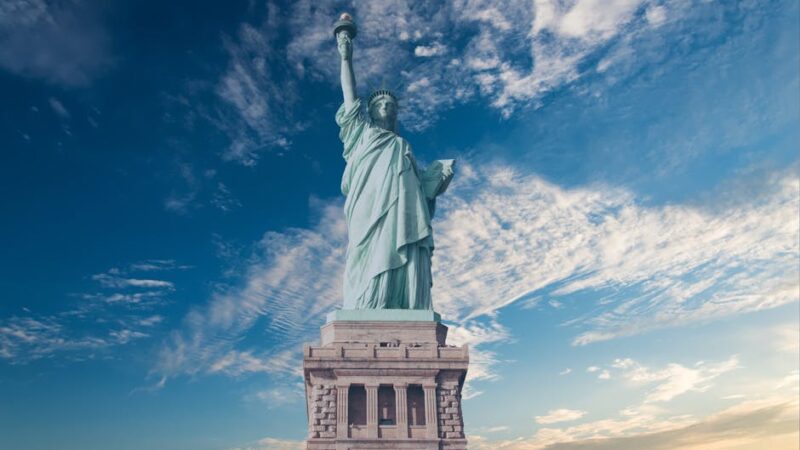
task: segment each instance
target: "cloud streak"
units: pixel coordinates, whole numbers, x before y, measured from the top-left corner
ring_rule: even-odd
[[[47,2],[43,0],[21,0],[0,3],[0,67],[18,75],[43,79],[54,84],[69,87],[87,86],[98,75],[111,66],[110,41],[108,34],[91,11],[79,2]]]
[[[796,424],[799,417],[797,401],[784,402],[752,402],[744,403],[709,416],[701,420],[648,422],[633,418],[622,421],[604,420],[563,429],[544,429],[539,431],[535,437],[510,441],[490,441],[478,436],[469,436],[472,449],[555,450],[630,450],[646,448],[659,450],[728,449],[756,450],[765,448],[790,449],[796,446],[798,435]]]
[[[533,175],[522,175],[503,165],[485,166],[480,173],[465,163],[461,168],[460,181],[443,200],[435,226],[437,248],[434,255],[434,305],[452,323],[451,338],[453,343],[469,343],[474,360],[470,373],[471,380],[495,380],[499,361],[488,345],[512,339],[505,328],[493,319],[495,312],[522,299],[545,292],[567,305],[577,292],[595,292],[603,300],[593,305],[591,314],[576,317],[566,324],[577,331],[573,343],[578,345],[777,306],[796,300],[796,273],[798,214],[798,181],[787,174],[775,174],[770,193],[723,211],[687,205],[642,206],[630,192],[605,186],[564,189]],[[313,228],[265,233],[240,286],[214,296],[206,305],[195,308],[165,344],[155,373],[168,376],[213,371],[214,365],[234,355],[233,362],[216,371],[238,376],[252,371],[240,355],[269,360],[316,337],[325,313],[339,304],[346,234],[339,201],[319,204],[319,219]],[[240,344],[258,324],[269,329],[273,344],[265,351]],[[684,375],[695,374],[697,383],[714,377],[712,368],[675,368]],[[662,402],[678,394],[670,387],[652,399]],[[603,379],[612,378],[607,368]]]
[[[587,413],[584,411],[568,409],[563,408],[549,411],[545,416],[536,416],[535,421],[539,424],[547,425],[561,422],[572,421],[582,418]]]
[[[286,148],[290,143],[288,138],[299,127],[292,122],[294,106],[299,98],[297,82],[285,64],[286,56],[279,40],[279,19],[282,15],[275,3],[267,3],[266,17],[260,25],[242,24],[235,38],[225,38],[224,45],[229,57],[228,67],[216,86],[215,92],[223,107],[218,110],[212,120],[231,140],[229,147],[222,153],[223,160],[234,161],[246,166],[255,165],[263,151],[278,148]],[[224,210],[222,205],[231,206],[230,202],[223,202],[220,197],[214,204]],[[223,185],[218,187],[218,193],[226,189]]]
[[[169,377],[184,374],[224,372],[233,375],[257,371],[269,371],[259,361],[285,360],[288,350],[299,355],[300,343],[305,340],[313,340],[324,315],[338,303],[340,296],[346,233],[339,203],[321,206],[321,216],[317,227],[310,229],[290,229],[283,233],[267,232],[257,246],[241,285],[224,292],[215,294],[207,304],[193,309],[184,319],[183,326],[172,333],[163,346],[154,373]],[[265,351],[263,344],[258,348],[238,349],[239,341],[257,324],[262,324],[270,330],[270,344]],[[296,367],[280,365],[286,370],[277,370],[294,376]]]
[[[678,396],[691,391],[702,392],[706,390],[711,386],[710,382],[719,376],[739,367],[738,358],[734,356],[726,361],[715,363],[698,362],[693,369],[676,363],[669,364],[666,368],[659,370],[652,370],[631,359],[618,359],[614,361],[613,367],[622,371],[622,377],[633,384],[657,384],[648,394],[645,399],[645,403],[667,402]]]
[[[349,2],[344,5],[301,0],[284,10],[269,2],[258,21],[242,24],[236,37],[223,41],[229,56],[228,68],[217,83],[216,92],[224,107],[208,118],[232,140],[222,158],[246,165],[255,165],[264,151],[282,151],[291,145],[291,136],[307,125],[293,123],[295,108],[308,106],[299,102],[298,82],[321,82],[333,88],[338,84],[339,59],[331,31],[332,22],[344,8],[354,13],[360,31],[355,43],[354,64],[362,96],[383,85],[396,91],[401,97],[403,126],[417,132],[434,124],[440,114],[456,106],[475,101],[486,105],[508,117],[518,109],[540,106],[545,96],[588,76],[609,76],[617,81],[635,72],[659,51],[645,52],[634,59],[633,45],[657,48],[663,44],[662,34],[683,32],[681,20],[691,14],[685,2],[642,0],[506,1],[501,8],[486,0],[460,0],[435,4],[414,0],[387,2]],[[612,74],[610,68],[621,67]]]
[[[229,450],[303,450],[306,446],[305,441],[300,441],[280,439],[271,438],[267,437],[260,440],[245,447],[236,447]]]
[[[168,301],[167,295],[174,289],[174,284],[170,281],[127,277],[128,273],[143,271],[164,271],[187,267],[176,265],[172,260],[148,260],[148,262],[132,264],[125,270],[113,268],[104,273],[96,274],[90,278],[99,286],[96,292],[73,295],[80,300],[69,309],[51,314],[38,314],[23,307],[24,313],[0,319],[0,359],[14,365],[26,364],[36,360],[62,355],[70,360],[81,360],[94,358],[113,348],[149,338],[156,332],[165,319],[154,311]]]
[[[545,292],[565,303],[574,293],[595,292],[603,299],[590,314],[573,319],[568,325],[584,329],[572,342],[578,346],[655,329],[776,306],[797,300],[796,272],[798,215],[798,181],[788,174],[773,174],[769,193],[721,212],[688,205],[641,206],[630,192],[605,186],[564,190],[533,175],[522,175],[507,167],[484,167],[480,174],[467,169],[472,178],[457,185],[454,193],[442,200],[442,219],[436,224],[437,242],[434,292],[438,308],[449,318],[469,319],[487,314],[523,298]]]

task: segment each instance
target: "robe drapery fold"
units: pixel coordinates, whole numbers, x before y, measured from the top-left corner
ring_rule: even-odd
[[[347,250],[344,285],[344,309],[433,309],[429,293],[432,285],[430,260],[433,249],[431,221],[435,196],[444,191],[451,176],[444,177],[442,168],[453,161],[441,161],[433,164],[428,171],[420,173],[409,144],[398,135],[375,125],[365,118],[359,99],[348,112],[343,104],[336,113],[336,121],[340,128],[340,138],[344,145],[343,156],[347,163],[343,175],[341,189],[346,198],[345,211],[349,240]]]

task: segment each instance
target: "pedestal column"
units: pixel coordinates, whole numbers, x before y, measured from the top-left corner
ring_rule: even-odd
[[[348,424],[348,410],[349,406],[348,402],[349,398],[349,384],[336,384],[337,394],[337,409],[336,413],[337,427],[337,438],[341,439],[349,437],[348,434],[349,429]]]
[[[374,439],[378,437],[378,385],[365,385],[366,393],[366,417],[368,437]]]
[[[428,438],[435,439],[439,438],[438,425],[438,420],[436,404],[436,384],[425,384],[423,386],[425,403],[426,429]]]
[[[396,410],[396,417],[397,437],[400,439],[405,439],[409,437],[407,405],[407,383],[394,383]]]

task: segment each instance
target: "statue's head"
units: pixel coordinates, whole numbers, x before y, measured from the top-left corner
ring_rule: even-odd
[[[384,89],[380,89],[372,93],[369,98],[368,105],[368,109],[369,115],[373,122],[382,127],[391,131],[395,131],[398,111],[398,102],[396,96],[388,90]]]

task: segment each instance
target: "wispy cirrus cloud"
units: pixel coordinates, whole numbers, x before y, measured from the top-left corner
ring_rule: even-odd
[[[711,387],[711,381],[723,374],[739,367],[738,357],[733,356],[727,360],[716,363],[698,362],[692,367],[687,367],[677,363],[668,364],[665,368],[653,370],[629,358],[616,359],[611,367],[619,370],[622,378],[635,385],[656,385],[648,393],[645,399],[645,403],[668,402],[676,397],[691,391],[702,392]]]
[[[80,360],[96,358],[102,351],[137,340],[150,337],[150,329],[161,320],[154,320],[152,316],[143,318],[133,317],[118,317],[107,322],[101,321],[87,322],[68,311],[62,314],[13,316],[8,318],[0,319],[0,358],[12,365],[26,364],[36,360],[62,355],[71,360]]]
[[[22,364],[63,351],[68,352],[88,350],[93,351],[109,346],[110,342],[107,338],[98,336],[67,337],[65,327],[62,320],[54,316],[34,317],[20,317],[14,316],[0,321],[0,357],[12,364]]]
[[[299,382],[297,385],[285,387],[285,386],[274,387],[258,391],[253,394],[246,397],[247,400],[255,400],[266,404],[268,409],[273,409],[287,404],[296,403],[302,403],[304,400],[304,386]]]
[[[255,373],[266,373],[278,376],[298,376],[300,367],[296,364],[301,343],[317,340],[319,327],[324,323],[324,315],[341,303],[341,275],[344,269],[346,230],[339,202],[315,204],[319,211],[319,222],[314,229],[291,229],[284,233],[268,232],[257,246],[252,262],[241,285],[225,292],[216,294],[207,304],[196,308],[187,315],[181,328],[173,331],[163,346],[153,374],[159,378],[200,373],[240,376]],[[447,340],[454,345],[471,345],[471,366],[467,380],[492,380],[498,377],[496,366],[501,363],[494,352],[484,346],[510,340],[508,331],[496,321],[471,320],[451,325]],[[271,345],[245,348],[240,342],[258,325],[270,328]],[[463,393],[468,399],[481,392],[469,387]]]
[[[796,178],[784,173],[773,174],[772,188],[759,197],[723,210],[688,205],[642,206],[629,191],[601,186],[566,189],[504,166],[485,166],[480,173],[467,164],[461,166],[460,181],[442,201],[435,224],[437,249],[434,255],[434,304],[453,325],[449,336],[453,343],[469,343],[474,360],[469,379],[494,380],[499,362],[489,345],[513,338],[493,317],[495,312],[524,298],[547,291],[549,297],[568,304],[574,292],[585,291],[603,293],[589,316],[578,316],[566,324],[576,330],[575,344],[582,344],[782,305],[796,300],[797,216],[798,193]],[[319,204],[319,219],[313,228],[265,234],[239,287],[215,295],[206,305],[195,308],[162,348],[162,357],[153,371],[168,376],[208,371],[232,355],[247,355],[265,361],[302,342],[315,340],[325,313],[339,304],[346,234],[339,201]],[[269,328],[277,341],[273,347],[260,351],[239,344],[258,323]],[[246,373],[234,358],[228,367],[231,375]],[[613,377],[608,367],[598,372],[604,380]],[[711,375],[699,369],[683,368],[699,372],[699,381]]]
[[[119,292],[98,292],[81,294],[81,298],[92,301],[100,301],[109,304],[141,305],[146,306],[161,302],[167,291],[159,290],[150,291],[125,293]]]
[[[602,186],[565,190],[533,175],[523,175],[507,167],[483,167],[480,174],[464,166],[464,179],[441,203],[442,216],[436,223],[437,241],[434,294],[439,308],[450,318],[467,319],[487,314],[516,301],[545,292],[562,302],[579,292],[598,292],[603,299],[589,315],[576,318],[567,324],[584,330],[573,339],[578,346],[652,329],[773,307],[797,300],[796,270],[798,215],[798,181],[788,173],[772,173],[769,191],[750,202],[736,204],[725,210],[686,205],[642,206],[629,191]]]
[[[229,375],[238,376],[244,374],[255,373],[282,374],[293,374],[301,376],[302,372],[300,367],[297,363],[297,358],[296,351],[288,350],[284,350],[267,358],[260,358],[255,356],[249,351],[241,352],[233,350],[227,353],[212,363],[209,369],[210,373],[222,372]]]
[[[491,381],[499,379],[499,366],[504,363],[498,356],[496,351],[486,348],[491,345],[510,342],[512,338],[508,330],[495,319],[491,319],[487,321],[479,320],[470,320],[450,325],[447,338],[448,345],[470,345],[470,369],[467,374],[465,387],[462,394],[465,399],[471,399],[483,393],[475,387],[474,381]]]
[[[551,450],[629,450],[646,448],[659,450],[724,449],[735,448],[745,450],[759,450],[764,448],[787,449],[794,448],[798,439],[797,422],[799,417],[797,400],[788,401],[772,399],[758,402],[745,402],[698,420],[690,417],[659,417],[651,413],[634,414],[622,419],[605,419],[562,429],[546,428],[539,430],[534,437],[504,441],[487,439],[481,436],[468,436],[471,448],[482,449]]]
[[[177,270],[185,270],[193,267],[189,265],[183,265],[176,263],[176,261],[172,259],[148,259],[140,262],[129,264],[129,271],[148,272],[155,272]]]
[[[100,283],[103,287],[116,288],[126,288],[130,287],[137,288],[158,288],[171,289],[175,286],[169,281],[155,279],[133,278],[122,277],[112,273],[93,274],[92,279]]]
[[[48,100],[48,103],[53,111],[60,117],[63,119],[67,119],[70,118],[70,113],[66,108],[61,101],[54,97],[50,97]]]
[[[237,36],[224,39],[229,56],[228,68],[218,82],[216,92],[225,107],[207,117],[232,141],[222,158],[246,165],[255,165],[263,151],[282,151],[290,145],[291,137],[306,125],[293,123],[298,108],[308,109],[309,104],[299,102],[298,81],[307,81],[338,85],[339,58],[330,26],[342,10],[353,12],[360,30],[355,43],[354,63],[361,92],[385,85],[400,94],[403,111],[401,119],[405,127],[417,131],[430,127],[444,111],[471,101],[483,103],[507,117],[518,109],[540,105],[544,96],[588,76],[608,76],[616,82],[636,72],[643,64],[663,58],[664,49],[650,51],[664,45],[664,33],[704,33],[703,29],[681,23],[692,11],[685,2],[642,0],[507,1],[500,9],[493,1],[465,0],[433,4],[414,0],[380,3],[373,2],[323,3],[301,0],[284,9],[269,2],[256,18],[241,25]],[[733,8],[732,14],[748,14],[747,6]],[[649,49],[634,57],[633,47],[639,45]]]
[[[261,153],[267,150],[286,147],[290,144],[289,138],[299,127],[291,121],[294,116],[293,107],[299,99],[297,81],[285,63],[286,57],[284,47],[279,41],[280,19],[282,15],[277,4],[267,3],[265,13],[266,17],[260,25],[242,24],[234,38],[226,37],[224,42],[229,58],[228,67],[217,84],[215,91],[224,106],[210,119],[230,138],[231,144],[222,154],[223,159],[249,166],[256,164]]]
[[[590,56],[605,51],[604,45],[620,33],[633,34],[651,28],[651,23],[637,14],[648,2],[641,0],[617,0],[610,2],[587,0],[565,2],[544,0],[504,2],[502,9],[490,1],[471,0],[432,4],[416,1],[393,2],[389,4],[355,3],[351,5],[360,31],[356,40],[355,65],[362,85],[379,85],[384,78],[399,88],[403,101],[404,124],[411,129],[424,129],[442,112],[458,104],[474,99],[479,99],[500,110],[507,116],[517,108],[531,103],[550,91],[563,86],[595,70],[580,65]],[[289,57],[303,70],[299,74],[334,81],[338,80],[334,46],[330,33],[330,24],[342,7],[331,5],[324,7],[306,1],[296,3],[292,11],[294,36],[289,47]],[[444,45],[444,40],[457,45]],[[678,12],[669,10],[673,18]]]
[[[81,2],[48,2],[44,0],[19,0],[0,3],[0,67],[17,75],[42,79],[54,84],[68,87],[85,86],[101,73],[112,65],[113,61],[110,50],[110,37],[93,10]]]
[[[176,270],[184,267],[171,260],[149,260],[129,265],[126,269],[113,268],[104,273],[94,275],[89,278],[97,285],[92,291],[71,296],[78,299],[70,308],[59,312],[45,314],[37,313],[24,307],[21,313],[0,319],[0,358],[13,365],[24,364],[44,358],[62,356],[70,360],[80,360],[94,358],[113,348],[151,337],[166,319],[156,310],[168,301],[168,294],[174,290],[174,284],[170,281],[134,277],[137,272]]]
[[[290,229],[283,233],[267,232],[256,246],[249,266],[243,269],[245,274],[239,286],[214,294],[207,304],[196,307],[185,317],[181,327],[173,331],[163,345],[153,373],[161,377],[171,377],[185,374],[221,372],[233,375],[256,371],[265,371],[270,361],[282,360],[286,365],[287,349],[299,356],[299,343],[313,339],[325,315],[339,302],[344,259],[345,227],[339,203],[319,205],[320,219],[315,229]],[[257,324],[262,324],[270,329],[271,345],[241,349],[240,340]],[[295,364],[285,370],[294,376]]]
[[[562,408],[549,411],[546,415],[540,416],[536,416],[534,420],[539,424],[546,425],[556,423],[576,420],[581,418],[587,413],[584,411]]]
[[[223,212],[229,212],[242,206],[242,204],[237,198],[233,196],[227,185],[222,182],[218,182],[216,189],[211,199],[210,203],[215,207]]]
[[[305,441],[290,440],[270,438],[268,437],[259,440],[244,447],[235,447],[228,450],[302,450],[307,446]]]
[[[798,403],[790,385],[768,392],[760,386],[737,386],[748,392],[758,393],[760,400],[742,402],[733,407],[699,418],[692,415],[679,413],[680,408],[667,407],[666,403],[689,392],[702,393],[711,389],[717,378],[739,367],[738,358],[734,356],[724,361],[701,361],[688,367],[678,363],[671,363],[659,368],[652,368],[630,359],[619,358],[607,365],[591,366],[587,372],[596,373],[608,370],[614,372],[617,386],[629,389],[638,399],[635,403],[605,417],[597,418],[599,412],[565,409],[550,410],[547,414],[534,417],[540,426],[533,436],[509,441],[491,441],[480,437],[472,441],[478,449],[486,448],[499,449],[644,448],[643,442],[651,442],[658,448],[700,448],[701,441],[713,448],[728,448],[734,442],[755,444],[759,436],[781,437],[781,442],[787,442],[792,430],[785,427],[797,414]],[[766,410],[771,411],[762,422],[746,425],[740,421],[758,417]],[[761,381],[774,385],[775,379]],[[746,396],[735,396],[730,399],[740,399]],[[561,424],[568,421],[576,424]]]

